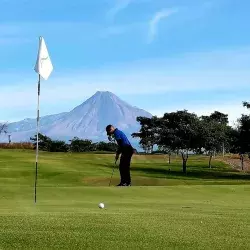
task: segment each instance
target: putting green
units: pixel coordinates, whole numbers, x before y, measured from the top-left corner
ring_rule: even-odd
[[[189,162],[189,175],[182,176],[179,159],[173,160],[173,164],[169,165],[160,156],[152,157],[138,156],[134,159],[132,172],[135,182],[146,182],[151,186],[115,187],[107,187],[112,168],[112,155],[73,155],[41,153],[39,169],[37,204],[34,204],[33,188],[34,176],[34,152],[0,150],[0,245],[0,249],[249,249],[250,245],[249,235],[250,231],[250,186],[245,184],[249,182],[248,175],[233,171],[224,164],[219,163],[211,170],[206,168],[206,158],[200,157],[194,157]],[[105,203],[105,209],[98,209],[99,202]],[[118,174],[116,170],[115,181],[118,181]],[[156,184],[166,186],[152,186]]]

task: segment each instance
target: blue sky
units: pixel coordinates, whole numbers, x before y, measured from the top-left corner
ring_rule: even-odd
[[[147,110],[156,115],[161,115],[165,112],[187,109],[198,114],[208,114],[216,110],[229,114],[230,121],[234,121],[243,113],[247,112],[242,106],[242,100],[250,100],[250,49],[249,16],[250,4],[249,0],[241,0],[240,3],[234,0],[90,0],[58,1],[18,0],[0,0],[0,86],[0,120],[8,122],[36,116],[37,74],[33,71],[38,49],[38,36],[44,36],[54,68],[52,75],[47,81],[42,81],[41,92],[41,115],[57,113],[67,111],[84,101],[98,90],[109,90],[131,104]]]

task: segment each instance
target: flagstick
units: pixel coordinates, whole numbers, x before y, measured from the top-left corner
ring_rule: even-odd
[[[37,111],[37,133],[36,150],[36,165],[35,182],[35,202],[36,204],[37,196],[37,181],[38,165],[38,155],[39,145],[38,140],[39,142],[38,138],[39,130],[39,108],[40,100],[39,102],[40,94],[40,75],[39,73],[38,86],[38,94]]]
[[[34,69],[37,74],[38,72],[39,77],[38,82],[38,93],[37,112],[37,127],[36,154],[36,158],[35,185],[35,191],[34,189],[35,195],[35,204],[37,200],[37,183],[38,167],[38,163],[39,143],[39,116],[39,111],[40,99],[39,101],[40,95],[40,85],[41,77],[45,80],[47,80],[53,70],[53,66],[51,62],[49,54],[44,40],[43,37],[39,37],[39,47],[36,64]]]

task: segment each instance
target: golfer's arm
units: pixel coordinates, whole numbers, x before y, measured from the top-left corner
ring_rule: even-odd
[[[117,140],[118,148],[116,152],[117,155],[120,155],[121,151],[122,140],[120,139]]]

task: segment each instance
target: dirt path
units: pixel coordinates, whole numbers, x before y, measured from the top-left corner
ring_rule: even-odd
[[[220,160],[230,165],[235,169],[240,170],[238,171],[242,171],[241,168],[241,164],[240,157],[237,155],[233,155],[231,156],[226,156],[223,158],[224,157],[220,157]],[[250,172],[250,159],[249,161],[248,157],[244,157],[244,171],[249,172]]]

